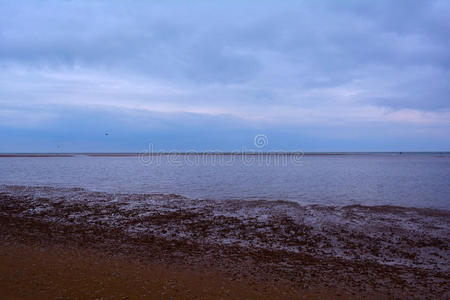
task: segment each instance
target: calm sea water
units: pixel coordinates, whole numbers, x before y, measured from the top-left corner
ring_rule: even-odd
[[[426,154],[388,155],[370,155],[282,157],[274,155],[258,156],[206,155],[179,155],[150,157],[95,157],[85,156],[63,157],[28,157],[0,158],[0,184],[5,185],[47,186],[62,187],[80,187],[96,191],[128,193],[173,193],[192,198],[256,200],[286,200],[309,204],[332,205],[388,205],[450,209],[450,157],[445,155]]]

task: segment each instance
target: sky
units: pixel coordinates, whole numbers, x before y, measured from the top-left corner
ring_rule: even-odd
[[[226,151],[255,150],[254,136],[264,135],[267,142],[261,151],[450,151],[450,0],[389,0],[217,1],[27,1],[3,0],[0,4],[0,152],[140,152],[151,146],[155,151]]]

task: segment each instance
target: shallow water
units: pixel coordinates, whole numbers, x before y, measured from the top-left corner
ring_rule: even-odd
[[[287,200],[303,204],[338,205],[384,205],[446,209],[450,209],[450,158],[444,155],[430,154],[408,154],[404,155],[384,154],[375,155],[311,156],[282,157],[275,155],[254,156],[224,155],[181,155],[142,157],[101,157],[84,156],[62,157],[0,157],[0,184],[9,185],[68,187],[80,187],[96,191],[130,193],[176,193],[190,198],[224,200]]]

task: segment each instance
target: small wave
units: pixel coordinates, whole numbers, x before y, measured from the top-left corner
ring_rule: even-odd
[[[357,204],[353,205],[342,206],[342,210],[356,210],[376,213],[387,214],[387,213],[392,214],[407,214],[413,212],[425,216],[431,216],[450,217],[450,211],[443,209],[422,208],[412,207],[407,207],[387,205],[368,206]]]
[[[117,197],[126,198],[131,201],[136,200],[150,199],[157,200],[185,200],[188,202],[196,202],[201,203],[212,202],[237,209],[266,208],[283,208],[294,210],[305,211],[305,209],[331,212],[348,211],[381,214],[397,214],[402,215],[414,213],[423,216],[428,216],[445,217],[450,218],[450,210],[443,209],[416,207],[409,207],[390,205],[362,205],[364,204],[339,205],[308,204],[287,200],[273,200],[265,199],[255,200],[239,199],[221,200],[206,198],[208,199],[199,199],[189,198],[179,194],[173,193],[116,193],[93,191],[85,188],[77,187],[67,187],[16,185],[0,185],[0,191],[22,194],[23,193],[45,193],[48,197],[70,195],[77,193],[85,194],[90,196],[94,195],[105,198]]]

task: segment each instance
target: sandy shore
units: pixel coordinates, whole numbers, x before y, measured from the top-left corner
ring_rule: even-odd
[[[81,298],[90,297],[119,298],[123,295],[132,298],[144,298],[149,295],[157,299],[211,298],[256,299],[316,298],[329,299],[339,298],[446,299],[449,295],[448,248],[448,214],[443,212],[382,207],[374,209],[351,207],[340,210],[328,208],[307,209],[286,203],[228,203],[191,201],[176,195],[115,195],[87,192],[80,189],[65,189],[13,187],[0,192],[1,276],[1,294],[13,298],[52,298],[56,297]],[[363,217],[355,228],[351,226],[360,213]],[[418,236],[413,224],[421,225],[422,236]],[[320,224],[320,229],[315,228],[314,222]],[[252,216],[252,212],[258,215],[262,220]],[[341,214],[343,219],[334,219]]]
[[[213,269],[204,269],[179,265],[169,265],[152,263],[124,255],[111,255],[103,251],[81,248],[66,247],[62,245],[42,246],[19,243],[11,244],[4,241],[0,247],[0,293],[3,299],[94,299],[247,299],[321,299],[348,298],[357,299],[358,297],[335,290],[327,289],[302,290],[294,289],[283,283],[250,281],[245,279],[235,280],[230,279],[226,274]]]

